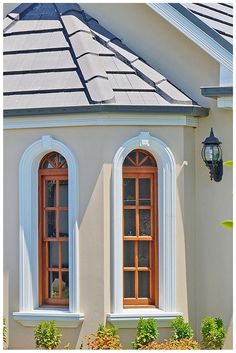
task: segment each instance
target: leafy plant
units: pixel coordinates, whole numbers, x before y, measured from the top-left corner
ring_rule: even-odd
[[[199,343],[193,340],[193,338],[185,338],[187,339],[182,339],[178,341],[173,339],[165,340],[162,342],[152,342],[147,345],[148,346],[144,346],[140,349],[145,350],[198,350],[201,348],[200,347]]]
[[[6,345],[7,343],[7,331],[6,320],[7,319],[3,318],[3,344]]]
[[[171,327],[174,329],[174,333],[172,337],[173,339],[178,341],[182,339],[188,339],[193,337],[194,333],[191,327],[188,323],[185,323],[183,317],[177,317],[176,319],[171,321]]]
[[[137,334],[136,338],[134,342],[132,342],[132,348],[134,349],[138,349],[142,347],[142,346],[146,346],[151,342],[155,341],[159,335],[156,320],[151,318],[150,318],[146,320],[142,318],[140,318],[138,322],[137,330]]]
[[[120,341],[120,339],[117,333],[118,329],[113,326],[105,326],[102,324],[100,324],[96,333],[85,337],[87,342],[87,349],[98,350],[96,349],[109,350],[121,350],[122,348]],[[81,349],[83,349],[83,345],[82,344]]]
[[[204,318],[202,325],[201,324],[202,344],[203,348],[208,349],[221,349],[223,346],[224,341],[226,333],[225,327],[224,327],[222,319],[218,318],[213,318],[209,316],[209,317]]]
[[[51,350],[57,348],[57,346],[61,343],[60,339],[62,335],[60,331],[55,325],[55,321],[47,321],[40,324],[35,328],[34,333],[35,340],[36,344],[36,348],[48,349]]]

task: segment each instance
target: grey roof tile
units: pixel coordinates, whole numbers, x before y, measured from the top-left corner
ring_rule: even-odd
[[[108,78],[110,82],[112,89],[116,89],[128,90],[132,89],[132,86],[126,74],[108,74]]]
[[[166,81],[163,81],[157,85],[157,88],[160,89],[162,94],[164,93],[164,96],[167,100],[170,96],[172,104],[173,103],[190,104],[193,102],[191,100],[178,89],[169,82],[165,80]]]
[[[76,60],[83,75],[85,81],[87,81],[95,77],[100,76],[106,78],[107,78],[107,76],[103,66],[103,58],[96,55],[91,54],[87,54]]]
[[[100,77],[96,77],[86,83],[91,99],[95,102],[114,102],[114,93],[107,79]]]
[[[136,69],[143,77],[145,77],[151,81],[155,84],[156,84],[162,81],[163,80],[165,80],[165,77],[158,72],[142,61],[140,60],[138,60],[132,63],[132,67]]]
[[[111,57],[107,56],[108,57],[103,57],[103,61],[106,72],[113,73],[117,72],[124,73],[134,73],[135,71],[130,67],[115,57]]]
[[[50,93],[32,94],[28,94],[14,95],[4,96],[4,109],[13,109],[11,108],[18,109],[16,108],[23,109],[37,108],[48,107],[64,107],[84,105],[88,105],[88,101],[86,96],[84,92],[64,92],[60,93]]]
[[[73,15],[63,15],[61,17],[68,33],[70,35],[76,32],[77,31],[81,31],[91,33],[89,27],[82,21],[77,17]]]
[[[119,54],[130,62],[132,62],[138,59],[138,56],[134,54],[129,50],[127,46],[123,44],[120,40],[116,39],[114,41],[110,42],[107,43],[108,48],[112,49],[114,51]]]
[[[4,92],[7,93],[13,92],[32,91],[39,91],[61,89],[61,90],[66,89],[84,89],[84,88],[76,71],[69,71],[67,72],[57,72],[26,74],[10,75],[6,75],[4,79]]]
[[[16,22],[16,21],[12,19],[7,16],[8,17],[4,18],[3,23],[3,28],[4,32],[5,32],[11,28],[14,22]]]
[[[62,27],[60,21],[56,20],[19,20],[21,21],[16,21],[16,23],[5,31],[6,34],[9,34],[21,32],[40,32],[43,30],[61,29]]]
[[[140,92],[140,93],[145,104],[156,105],[156,104],[163,105],[169,105],[170,103],[158,94],[155,92]]]
[[[76,68],[76,67],[72,59],[69,51],[53,51],[51,52],[44,52],[25,54],[16,54],[4,55],[3,62],[4,72],[16,72],[38,70],[50,70],[61,69]]]
[[[128,91],[127,94],[130,100],[131,104],[144,104],[144,102],[142,97],[140,93],[141,92],[132,92]]]
[[[35,33],[15,35],[4,37],[4,52],[24,51],[31,50],[47,49],[60,48],[60,49],[70,47],[64,36],[62,31],[57,31],[55,32],[39,33]]]
[[[5,109],[20,109],[41,108],[70,107],[99,104],[130,105],[154,105],[191,104],[191,100],[169,82],[157,71],[152,68],[141,59],[120,40],[113,34],[100,25],[96,20],[87,14],[76,4],[61,3],[59,4],[47,3],[33,4],[19,12],[20,19],[8,27],[5,34],[4,45],[6,53],[4,57],[4,69],[5,75],[4,88],[5,94],[4,99]],[[27,51],[24,54],[18,51]]]
[[[131,104],[131,102],[127,93],[128,92],[123,92],[117,91],[113,93],[115,94],[115,100],[116,104],[123,105]]]
[[[194,14],[194,15],[208,26],[213,29],[217,32],[225,39],[232,44],[233,32],[233,6],[229,6],[232,4],[202,3],[187,3],[185,4],[181,4],[185,7]]]
[[[132,88],[142,90],[146,90],[155,91],[155,89],[143,80],[138,76],[134,74],[129,74],[127,75],[126,76],[130,83]]]
[[[74,34],[70,37],[70,41],[74,51],[76,57],[78,58],[83,55],[86,54],[90,53],[93,54],[99,54],[99,50],[98,47],[97,42],[93,39],[91,34],[83,32],[79,32]]]

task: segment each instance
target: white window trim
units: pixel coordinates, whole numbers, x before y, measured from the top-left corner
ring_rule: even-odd
[[[157,138],[150,135],[149,132],[141,132],[139,135],[127,141],[120,147],[116,153],[113,162],[112,181],[113,216],[112,221],[113,225],[112,244],[112,271],[113,275],[112,288],[112,313],[108,314],[108,320],[124,327],[135,327],[138,317],[154,317],[165,320],[166,325],[171,319],[183,314],[176,311],[176,212],[176,180],[175,159],[170,149],[164,142]],[[158,168],[158,209],[159,259],[159,309],[123,309],[123,278],[122,225],[122,168],[125,157],[133,150],[138,148],[142,148],[152,153],[157,162]]]
[[[37,323],[50,318],[55,320],[60,326],[71,327],[77,326],[84,316],[79,310],[79,261],[78,242],[79,238],[78,229],[78,204],[77,200],[78,190],[78,173],[76,160],[70,150],[64,144],[47,135],[30,145],[25,151],[22,156],[19,167],[19,272],[19,312],[13,312],[14,319],[27,326],[33,326]],[[40,309],[38,297],[38,168],[42,157],[50,151],[54,151],[58,152],[64,156],[68,165],[68,191],[69,217],[68,221],[69,227],[69,288],[70,296],[68,309]]]

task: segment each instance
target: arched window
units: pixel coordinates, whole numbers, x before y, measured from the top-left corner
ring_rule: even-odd
[[[42,158],[39,168],[39,306],[59,306],[61,307],[69,305],[69,268],[68,245],[69,230],[68,227],[68,167],[65,158],[57,152],[51,152]]]
[[[158,227],[157,220],[157,167],[156,162],[152,155],[145,150],[137,149],[129,153],[125,159],[123,165],[123,290],[124,294],[123,303],[124,307],[141,306],[158,306],[158,295],[157,291],[158,285],[157,271],[158,267],[157,231]]]

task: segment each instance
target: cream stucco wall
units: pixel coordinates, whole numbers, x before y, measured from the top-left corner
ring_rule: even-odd
[[[6,271],[5,296],[7,301],[4,309],[10,314],[10,348],[22,348],[26,341],[28,348],[32,347],[32,329],[23,327],[12,320],[11,313],[18,310],[18,247],[13,245],[18,241],[18,163],[25,148],[44,134],[49,134],[67,144],[78,159],[81,170],[79,191],[80,209],[80,248],[81,309],[86,315],[82,329],[65,329],[65,342],[70,340],[72,348],[78,344],[80,338],[94,330],[110,309],[110,185],[111,163],[115,152],[122,143],[139,132],[149,130],[153,135],[162,139],[170,146],[177,162],[177,310],[183,311],[198,334],[202,318],[207,315],[220,316],[228,328],[232,317],[232,233],[219,225],[221,219],[232,218],[232,170],[225,167],[223,179],[219,184],[210,180],[208,171],[201,159],[200,153],[202,146],[201,142],[208,136],[211,126],[222,142],[223,160],[232,159],[232,111],[218,109],[214,100],[201,96],[200,87],[218,85],[220,65],[212,58],[158,15],[145,4],[114,4],[82,3],[82,7],[101,22],[104,26],[123,40],[127,45],[191,97],[204,106],[210,108],[209,117],[199,119],[198,128],[164,127],[97,127],[12,130],[6,131],[4,145],[5,162],[4,171],[5,179],[4,196],[5,241],[4,260]],[[130,341],[131,332],[120,330],[124,342]],[[95,273],[89,264],[88,251],[93,257],[96,267]],[[228,347],[232,347],[232,341],[228,340]],[[188,166],[183,165],[183,161],[188,161]],[[25,340],[21,340],[23,333]]]
[[[232,233],[218,225],[222,219],[232,219],[232,170],[224,167],[224,175],[221,183],[210,182],[208,171],[201,159],[200,152],[202,147],[201,143],[208,135],[212,126],[216,134],[222,142],[223,156],[224,161],[232,159],[233,155],[232,147],[233,143],[232,129],[233,125],[232,116],[232,110],[226,110],[217,108],[215,100],[201,96],[200,86],[219,86],[220,64],[214,59],[145,4],[120,4],[114,3],[98,4],[82,3],[81,7],[96,18],[109,30],[123,40],[126,44],[151,65],[162,73],[173,83],[201,105],[210,108],[209,118],[199,119],[199,125],[194,134],[195,142],[195,174],[191,174],[195,181],[195,193],[189,187],[189,197],[195,198],[195,212],[193,222],[186,220],[188,229],[192,229],[192,224],[196,223],[196,232],[194,245],[187,241],[186,245],[192,249],[191,258],[195,258],[194,268],[188,269],[191,278],[194,274],[194,281],[188,283],[188,306],[197,314],[191,315],[195,329],[199,336],[199,328],[203,317],[207,315],[221,316],[228,328],[232,317],[232,260]]]
[[[177,311],[182,311],[187,319],[189,314],[193,315],[193,307],[189,311],[188,295],[187,291],[193,280],[190,269],[194,266],[191,254],[192,250],[190,244],[194,243],[194,231],[188,224],[194,217],[194,204],[188,195],[189,189],[194,189],[194,181],[191,170],[194,166],[194,139],[195,129],[190,127],[176,127],[172,126],[152,127],[114,127],[85,127],[9,130],[5,131],[4,146],[4,171],[5,179],[4,194],[5,226],[4,233],[5,237],[4,246],[4,265],[6,274],[5,293],[6,303],[4,308],[9,315],[9,340],[10,348],[33,348],[33,329],[24,327],[12,319],[12,311],[18,311],[19,295],[18,263],[19,257],[18,239],[19,235],[18,222],[18,171],[20,158],[26,148],[32,143],[47,133],[67,145],[78,161],[79,167],[79,192],[78,196],[80,209],[79,221],[80,283],[81,310],[85,315],[84,323],[77,329],[63,329],[63,344],[69,341],[72,347],[78,347],[82,339],[85,335],[95,331],[99,323],[105,321],[107,313],[111,312],[110,301],[111,303],[110,272],[111,265],[110,250],[111,226],[110,222],[111,210],[110,198],[111,188],[111,170],[113,158],[117,150],[124,142],[142,131],[149,131],[152,135],[161,139],[170,147],[176,160],[177,176],[177,238]],[[129,345],[136,330],[128,330],[121,329],[120,334],[124,344]],[[160,329],[162,338],[169,336],[169,329]],[[189,165],[184,167],[183,162],[188,158]],[[24,340],[20,339],[24,336]]]

